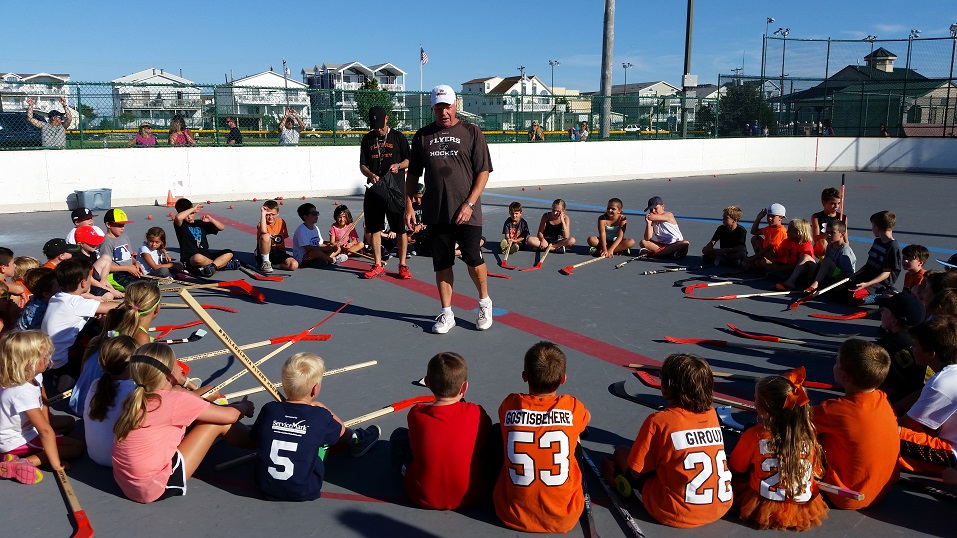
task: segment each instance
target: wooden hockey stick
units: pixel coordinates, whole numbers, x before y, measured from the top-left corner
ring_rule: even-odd
[[[745,338],[764,341],[799,345],[811,348],[836,352],[839,346],[823,344],[817,344],[801,340],[785,338],[772,335],[759,335],[746,332],[740,329],[734,325],[730,323],[726,325],[738,336]]]
[[[574,273],[574,269],[581,267],[585,265],[597,262],[607,258],[601,257],[597,257],[590,260],[573,265],[564,267],[559,271],[566,275],[570,275]]]
[[[511,247],[514,243],[513,239],[510,237],[508,241],[507,247],[505,253],[504,258],[502,258],[499,264],[502,268],[513,270],[511,269],[517,269],[517,267],[508,265],[507,262],[509,256],[511,252]]]
[[[753,344],[747,342],[739,343],[734,343],[723,340],[709,339],[682,338],[670,336],[665,336],[664,339],[669,342],[680,344],[693,344],[737,348],[761,350],[775,352],[784,352],[810,354],[827,357],[833,357],[835,353],[821,351],[783,348]]]
[[[206,304],[199,305],[206,310],[216,310],[223,311],[231,313],[237,313],[240,311],[234,308],[216,305]],[[160,308],[189,308],[189,306],[185,304],[177,303],[160,303]]]
[[[763,376],[716,371],[712,371],[713,377],[717,378],[735,380],[756,381],[760,380]],[[835,384],[819,382],[805,380],[803,385],[810,388],[839,391],[843,389]],[[653,372],[660,372],[662,366],[658,365],[630,364],[626,366],[632,369]]]
[[[85,512],[80,505],[76,495],[64,470],[61,469],[56,471],[56,476],[65,496],[77,528],[72,535],[73,538],[92,538],[95,534],[90,522]]]
[[[429,403],[435,400],[434,395],[427,395],[423,396],[417,396],[396,402],[376,411],[354,418],[345,422],[344,426],[348,428],[384,415],[407,408],[419,403]]]
[[[794,293],[793,291],[775,291],[771,292],[764,292],[721,296],[713,297],[705,297],[688,295],[684,296],[687,298],[701,300],[734,300],[743,298],[764,297],[768,297],[786,295]]]
[[[179,292],[179,296],[192,308],[194,312],[220,340],[225,346],[231,350],[233,354],[254,376],[266,389],[275,400],[282,401],[282,397],[269,380],[253,363],[252,361],[224,330],[202,307],[192,296],[188,290],[184,289]]]
[[[357,224],[361,221],[364,216],[364,210],[359,215],[348,227],[342,238],[336,244],[337,247],[341,247],[348,240],[349,236],[355,228]]]
[[[519,271],[529,271],[541,269],[544,262],[548,255],[553,249],[550,248],[545,251],[545,254],[541,258],[538,263],[532,266],[524,268],[519,269]]]
[[[286,335],[269,339],[240,346],[244,351],[250,349],[284,343],[295,337],[297,335]],[[183,362],[188,362],[218,356],[226,355],[231,353],[230,349],[219,350],[192,355],[177,359]],[[326,341],[331,338],[332,334],[309,334],[301,338],[302,341]]]
[[[588,484],[588,478],[584,470],[584,465],[583,458],[579,455],[578,460],[579,466],[582,471],[582,490],[584,501],[584,509],[585,521],[587,524],[587,536],[590,538],[600,538],[595,522],[592,507],[591,497]],[[583,453],[584,449],[579,444],[577,449],[579,454]]]
[[[604,480],[598,468],[584,449],[581,450],[582,458],[585,462],[587,466],[596,477],[603,488],[610,501],[631,532],[633,538],[645,538],[644,534],[630,513],[621,503],[617,496],[617,492],[612,491],[612,488]]]
[[[373,360],[360,363],[327,371],[323,375],[323,379],[330,376],[371,366],[376,365],[377,361]],[[238,391],[224,395],[222,396],[227,400],[261,392],[266,389],[262,387],[256,387],[239,391]],[[276,389],[281,388],[282,384],[277,382],[275,385]]]
[[[199,284],[183,283],[183,286],[162,289],[161,292],[174,292],[178,293],[183,290],[198,289],[209,288],[207,289],[226,288],[233,293],[241,293],[249,296],[260,302],[265,302],[265,296],[258,290],[244,280],[232,280],[227,281]]]
[[[641,275],[651,275],[663,273],[676,272],[703,269],[709,267],[704,265],[699,266],[691,267],[681,267],[667,268],[642,272]]]
[[[727,280],[721,281],[714,282],[693,284],[686,286],[683,290],[684,293],[689,295],[693,293],[697,289],[717,286],[728,285],[738,283],[734,281]]]
[[[711,401],[724,405],[730,406],[739,409],[754,412],[755,410],[754,404],[746,400],[740,399],[735,399],[714,395]],[[644,384],[652,388],[661,389],[660,379],[646,371],[634,371],[633,375],[637,378]]]
[[[802,304],[833,289],[846,283],[851,279],[846,277],[822,289],[816,290],[812,293],[789,304],[787,308],[789,310],[795,309]]]
[[[194,320],[183,324],[173,325],[168,325],[152,327],[148,328],[148,332],[159,332],[154,338],[161,338],[166,336],[173,330],[187,328],[202,324],[202,320]]]
[[[364,253],[360,252],[357,252],[353,254],[355,255],[374,262],[375,258],[374,257]],[[381,265],[384,267],[388,266],[387,265],[387,260],[381,260]]]
[[[261,274],[254,268],[250,267],[245,264],[241,264],[239,269],[244,273],[256,280],[265,281],[283,282],[287,275],[283,274],[268,274],[270,275]]]

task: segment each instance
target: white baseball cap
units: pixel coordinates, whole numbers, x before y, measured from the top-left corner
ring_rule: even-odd
[[[456,96],[454,91],[449,85],[438,85],[431,90],[431,106],[441,103],[452,105],[456,104]]]
[[[774,203],[768,207],[767,212],[770,215],[777,216],[786,217],[786,210],[783,205],[778,203]]]

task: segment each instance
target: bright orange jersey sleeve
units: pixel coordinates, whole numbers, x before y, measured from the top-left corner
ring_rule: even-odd
[[[510,394],[499,407],[499,417],[505,449],[505,464],[498,478],[493,496],[495,512],[506,526],[525,532],[566,532],[574,527],[583,509],[582,474],[574,454],[581,433],[590,420],[590,413],[580,401],[570,395],[560,395],[543,398],[524,394]]]
[[[628,458],[629,467],[638,474],[653,473],[645,482],[642,491],[643,502],[647,511],[661,523],[679,528],[692,528],[712,522],[722,517],[731,507],[733,494],[722,432],[715,412],[694,413],[680,408],[669,408],[649,416],[642,425]]]
[[[787,227],[778,225],[780,226],[767,226],[760,229],[760,231],[764,238],[763,247],[771,247],[776,252],[782,243],[787,237]]]

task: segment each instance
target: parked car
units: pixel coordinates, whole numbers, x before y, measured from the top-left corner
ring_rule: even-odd
[[[635,124],[630,124],[625,126],[623,130],[627,132],[639,132],[641,131],[641,127],[639,125]]]
[[[41,146],[41,137],[40,130],[29,123],[24,112],[0,112],[0,147],[8,148],[27,147],[37,147]],[[41,118],[34,113],[34,117],[40,121],[45,121]]]

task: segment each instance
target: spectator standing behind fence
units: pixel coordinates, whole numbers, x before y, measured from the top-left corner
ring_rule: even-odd
[[[304,123],[298,114],[291,108],[287,108],[285,117],[283,121],[280,125],[279,140],[279,145],[297,145],[299,141],[300,132],[304,129]]]
[[[169,145],[180,146],[193,145],[195,144],[195,140],[191,132],[186,126],[184,118],[180,115],[176,113],[171,120],[168,141]]]
[[[578,130],[578,141],[585,141],[588,137],[589,133],[587,121],[582,121]]]
[[[132,139],[128,143],[129,146],[146,146],[151,147],[157,145],[157,140],[155,136],[152,132],[152,128],[150,123],[146,122],[139,127],[138,134]]]
[[[35,127],[41,130],[41,136],[42,146],[46,148],[66,148],[66,135],[65,128],[71,124],[72,120],[72,114],[67,104],[66,98],[61,96],[60,101],[64,111],[52,110],[48,112],[48,122],[43,122],[33,117],[33,109],[35,102],[31,97],[26,97],[27,109],[26,114],[29,122]],[[63,117],[65,114],[65,121]]]
[[[531,141],[538,141],[536,140],[544,141],[544,133],[541,127],[537,121],[533,121],[531,126],[528,132],[528,140]]]
[[[227,140],[227,145],[243,145],[243,137],[241,132],[237,125],[237,120],[233,117],[226,117],[226,123],[230,130]]]
[[[891,135],[887,129],[885,125],[886,124],[881,123],[879,127],[880,136],[883,137],[891,137]]]

